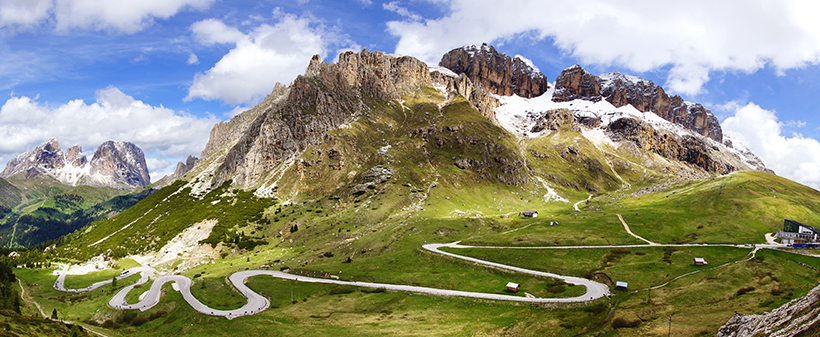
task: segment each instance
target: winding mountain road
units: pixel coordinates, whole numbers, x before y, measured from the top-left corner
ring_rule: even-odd
[[[423,248],[436,253],[469,261],[480,264],[527,274],[561,279],[568,283],[585,286],[587,290],[585,294],[570,298],[536,298],[499,294],[473,292],[404,285],[347,281],[307,277],[278,271],[262,270],[254,270],[240,271],[230,275],[229,279],[233,286],[249,300],[244,306],[233,310],[220,310],[209,307],[194,297],[190,290],[192,282],[190,278],[179,275],[161,276],[155,279],[149,289],[138,303],[130,304],[125,301],[125,297],[138,285],[147,283],[156,270],[149,267],[137,267],[129,269],[117,276],[117,280],[140,274],[140,279],[134,284],[124,287],[108,302],[112,308],[145,311],[159,303],[162,286],[169,282],[176,282],[181,293],[186,302],[199,312],[208,315],[225,317],[229,319],[255,314],[267,309],[271,305],[268,300],[246,286],[245,281],[250,277],[263,275],[302,282],[332,284],[403,291],[441,296],[454,296],[483,299],[537,303],[562,303],[590,301],[609,295],[609,289],[606,285],[586,279],[549,273],[500,264],[463,256],[438,250],[442,247],[468,248],[472,246],[462,246],[455,243],[449,244],[424,244]],[[65,281],[67,270],[58,271],[58,277],[54,284],[55,289],[68,292],[83,292],[90,291],[111,283],[112,280],[101,281],[80,289],[65,289]]]

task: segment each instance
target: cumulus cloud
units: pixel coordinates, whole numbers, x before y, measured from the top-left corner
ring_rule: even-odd
[[[134,33],[152,24],[154,19],[167,19],[185,8],[200,9],[206,8],[215,0],[170,0],[156,1],[134,0],[1,0],[0,5],[0,27],[7,28],[30,27],[52,19],[58,31],[65,31],[73,28],[90,29]]]
[[[324,55],[330,42],[321,25],[317,25],[309,18],[279,13],[279,22],[274,25],[262,24],[245,34],[236,27],[231,27],[216,19],[209,19],[195,23],[191,26],[195,39],[206,46],[218,44],[234,45],[232,49],[210,69],[203,73],[196,74],[185,101],[197,98],[208,100],[220,100],[229,104],[253,103],[269,94],[276,82],[289,83],[307,67],[311,56],[318,54]]]
[[[214,115],[203,118],[159,106],[153,106],[137,100],[113,86],[96,92],[96,102],[88,104],[82,100],[73,100],[58,106],[51,106],[26,96],[11,96],[0,109],[0,140],[0,161],[5,162],[18,154],[29,150],[51,137],[56,137],[65,148],[78,143],[89,156],[105,140],[129,141],[140,147],[146,154],[152,179],[158,179],[175,164],[189,155],[197,155],[206,145],[212,125],[219,121]]]
[[[780,71],[820,62],[820,21],[814,16],[820,9],[820,3],[811,1],[747,0],[714,1],[700,0],[681,2],[630,0],[615,3],[603,0],[563,1],[517,0],[500,5],[495,0],[450,0],[444,2],[450,13],[438,19],[393,21],[388,22],[388,31],[399,38],[396,48],[397,53],[416,56],[433,63],[447,51],[467,43],[497,43],[526,34],[538,40],[550,38],[558,48],[588,64],[623,66],[631,70],[641,72],[658,69],[668,70],[667,86],[676,93],[698,94],[712,71],[731,71],[754,72],[769,64]],[[443,1],[427,0],[438,4]]]
[[[742,142],[764,162],[768,168],[772,169],[779,175],[820,190],[820,142],[814,139],[805,137],[797,133],[784,136],[782,128],[788,124],[779,122],[775,112],[764,109],[752,102],[742,106],[736,103],[731,103],[724,107],[734,111],[734,116],[725,119],[722,124],[724,133],[737,138]]]
[[[0,3],[0,28],[26,28],[31,27],[48,17],[49,11],[53,5],[53,0],[2,0]]]

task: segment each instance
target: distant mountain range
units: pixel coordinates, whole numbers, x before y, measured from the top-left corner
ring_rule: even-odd
[[[19,155],[8,162],[4,171],[0,173],[0,177],[5,178],[20,174],[30,177],[39,174],[50,176],[65,184],[72,186],[84,185],[100,187],[111,187],[121,189],[132,189],[150,184],[150,177],[142,149],[131,143],[108,140],[99,146],[90,161],[86,158],[78,144],[63,152],[57,139],[51,138],[34,149]]]

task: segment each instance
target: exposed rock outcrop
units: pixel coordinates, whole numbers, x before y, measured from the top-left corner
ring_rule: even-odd
[[[564,125],[569,125],[574,131],[580,131],[575,122],[576,116],[570,111],[566,109],[554,109],[545,112],[537,121],[529,132],[536,133],[546,130],[550,130],[552,131],[559,130]]]
[[[820,286],[813,288],[805,297],[796,299],[770,312],[759,315],[742,315],[737,313],[723,326],[718,330],[717,337],[741,337],[764,336],[778,337],[795,336],[815,336],[820,330]]]
[[[439,65],[449,69],[457,74],[464,74],[475,84],[482,87],[491,93],[504,96],[516,95],[527,98],[538,97],[548,90],[548,78],[523,59],[519,57],[512,58],[496,51],[494,47],[484,44],[480,47],[472,46],[466,46],[462,48],[453,49],[442,57]]]
[[[716,117],[707,109],[700,104],[688,102],[684,102],[680,96],[670,96],[666,94],[663,88],[650,81],[616,72],[595,76],[583,70],[578,64],[564,70],[556,80],[556,86],[553,100],[560,102],[582,99],[596,102],[604,99],[616,107],[624,106],[630,104],[638,110],[644,112],[652,112],[669,121],[683,126],[688,129],[722,143],[723,136],[722,130]]]
[[[490,92],[481,87],[474,86],[473,82],[464,74],[460,74],[456,75],[455,73],[449,75],[432,68],[430,75],[431,82],[444,87],[446,92],[465,97],[482,115],[498,125],[495,115],[495,108],[499,106],[498,100],[492,96]]]
[[[8,162],[4,171],[0,173],[0,177],[7,177],[24,172],[27,179],[43,174],[50,176],[64,183],[74,186],[80,185],[107,186],[121,188],[125,185],[132,187],[140,187],[150,184],[150,178],[143,153],[136,145],[126,142],[107,141],[98,148],[90,163],[78,145],[74,145],[64,153],[56,139],[52,138],[30,151],[23,153]]]
[[[555,89],[553,96],[553,101],[562,102],[571,101],[577,99],[582,99],[597,102],[601,100],[600,87],[598,83],[597,77],[582,69],[581,66],[577,64],[563,70],[561,74],[556,78]]]
[[[175,172],[171,176],[172,179],[176,179],[183,176],[183,175],[191,170],[195,165],[199,158],[189,155],[185,162],[178,162]]]
[[[110,177],[116,181],[123,182],[130,186],[145,186],[150,184],[150,178],[144,155],[141,149],[132,143],[128,142],[121,142],[109,140],[100,145],[95,152],[90,163],[90,173],[92,176],[98,174],[106,177]]]
[[[702,138],[689,135],[679,135],[662,130],[656,129],[647,123],[634,118],[621,118],[611,122],[604,131],[615,141],[628,141],[634,143],[638,148],[656,153],[666,158],[686,162],[709,172],[724,174],[737,171],[737,167],[718,154],[719,149],[710,145]],[[735,157],[736,164],[741,160]]]
[[[210,133],[209,141],[201,153],[200,158],[207,158],[220,150],[225,151],[231,146],[240,138],[247,128],[257,117],[268,109],[270,109],[278,102],[285,98],[289,89],[277,81],[272,91],[262,102],[253,108],[243,112],[238,115],[233,117],[230,121],[216,123]]]
[[[66,150],[65,156],[66,162],[73,166],[77,167],[81,167],[87,163],[88,161],[86,156],[82,154],[82,149],[79,145],[75,145]]]

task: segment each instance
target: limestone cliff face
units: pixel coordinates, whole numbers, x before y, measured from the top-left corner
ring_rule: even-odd
[[[820,330],[820,287],[815,287],[805,297],[797,299],[769,312],[758,315],[742,315],[737,313],[723,326],[719,330],[716,336],[721,337],[742,337],[765,336],[779,337],[792,336],[815,336]]]
[[[366,100],[388,101],[401,99],[401,95],[422,85],[432,85],[429,69],[425,63],[411,57],[397,57],[365,50],[360,53],[347,52],[339,56],[338,62],[331,64],[322,62],[318,55],[312,58],[305,74],[296,78],[282,99],[269,106],[244,128],[235,143],[228,151],[215,173],[214,185],[230,179],[240,186],[252,186],[265,181],[265,176],[278,165],[300,153],[309,146],[320,143],[326,136],[328,132],[352,121],[362,111],[369,109]]]
[[[681,136],[670,132],[656,129],[643,121],[633,118],[621,118],[611,122],[604,131],[615,141],[627,141],[633,143],[640,149],[656,153],[666,158],[686,162],[706,171],[721,174],[737,171],[741,165],[743,169],[748,169],[741,163],[739,158],[729,158],[716,146],[711,146],[704,138],[688,135]]]
[[[150,178],[143,152],[136,145],[126,142],[108,141],[99,146],[90,162],[77,144],[71,147],[67,151],[63,152],[57,140],[52,138],[30,151],[24,153],[9,161],[4,171],[0,173],[0,177],[7,177],[24,172],[27,179],[42,174],[50,176],[64,183],[74,186],[80,185],[105,186],[120,188],[127,187],[141,187],[150,184]]]
[[[249,125],[261,114],[266,110],[271,108],[279,101],[286,96],[289,89],[277,81],[273,90],[262,102],[253,108],[243,112],[226,122],[220,122],[214,125],[210,133],[209,141],[201,153],[199,158],[208,158],[213,154],[222,150],[236,142],[242,135]]]
[[[529,98],[540,96],[548,89],[547,77],[540,72],[536,70],[520,57],[513,58],[498,52],[491,46],[485,44],[479,47],[471,46],[454,49],[443,56],[439,65],[449,69],[457,74],[464,74],[475,84],[494,94],[505,96],[517,95],[522,97]]]
[[[701,105],[696,103],[684,102],[680,96],[670,96],[666,94],[663,88],[649,81],[632,76],[624,75],[616,72],[595,76],[585,71],[580,66],[576,65],[564,70],[556,80],[556,86],[553,100],[562,102],[577,99],[583,99],[596,102],[604,99],[615,106],[619,107],[630,104],[638,110],[644,112],[652,112],[663,118],[709,138],[722,142],[723,136],[719,122],[712,112]]]
[[[65,158],[66,162],[73,166],[80,167],[84,166],[88,161],[86,156],[82,154],[82,148],[78,145],[74,145],[68,149],[65,153]]]
[[[150,178],[148,170],[142,150],[135,145],[129,142],[121,142],[109,140],[98,147],[90,163],[90,175],[98,174],[103,176],[110,177],[117,181],[123,182],[130,186],[145,186],[150,184]]]
[[[577,99],[583,99],[595,102],[601,101],[600,87],[596,77],[583,69],[577,64],[562,71],[561,75],[556,78],[555,91],[553,95],[553,101],[562,102],[571,101]]]

